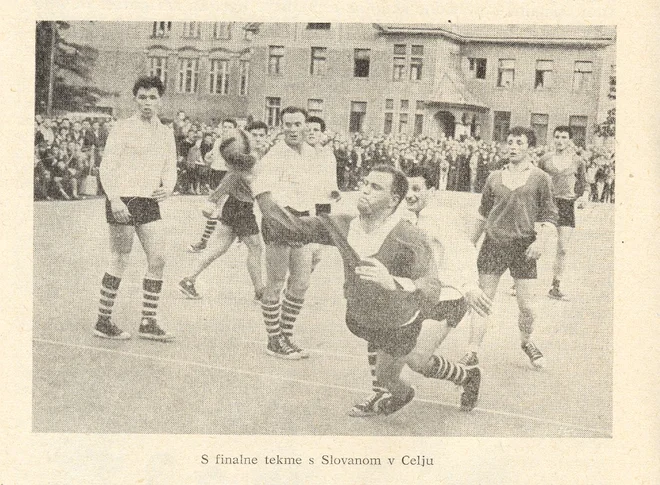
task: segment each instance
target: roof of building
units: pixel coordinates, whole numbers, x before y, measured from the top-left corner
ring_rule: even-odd
[[[616,30],[615,26],[597,25],[548,25],[526,24],[447,24],[374,24],[375,27],[385,34],[397,34],[443,36],[464,43],[474,42],[545,43],[595,44],[606,45],[616,41]]]

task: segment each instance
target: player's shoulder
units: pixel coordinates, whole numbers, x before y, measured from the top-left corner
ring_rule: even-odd
[[[532,174],[538,178],[542,183],[552,184],[552,177],[547,172],[540,168],[536,166],[531,166]]]

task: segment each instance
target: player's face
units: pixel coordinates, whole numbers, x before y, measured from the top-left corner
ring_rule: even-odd
[[[312,146],[316,146],[321,143],[322,137],[321,124],[314,122],[306,124],[306,135],[307,143]]]
[[[282,125],[285,142],[292,147],[297,147],[301,145],[304,140],[305,122],[305,117],[303,113],[299,112],[295,112],[293,113],[285,113],[282,119]]]
[[[223,122],[222,125],[222,134],[223,138],[227,138],[232,134],[235,129],[232,123],[227,122]]]
[[[568,147],[570,140],[568,132],[556,131],[554,134],[554,142],[556,150],[561,152]]]
[[[430,192],[426,185],[426,180],[422,177],[408,177],[409,189],[406,196],[407,209],[417,214],[426,207],[428,203],[429,192]]]
[[[140,113],[143,118],[149,119],[156,115],[161,103],[161,98],[156,87],[147,89],[143,88],[139,88],[135,98]]]
[[[381,172],[371,172],[364,180],[361,190],[361,194],[357,202],[358,211],[363,215],[370,215],[390,212],[396,204],[396,197],[391,193],[393,178],[392,174]]]
[[[507,139],[507,144],[506,146],[509,157],[509,161],[515,164],[520,162],[526,158],[529,149],[527,137],[524,135],[517,136],[513,135],[509,135]]]
[[[250,131],[254,144],[255,148],[259,150],[263,150],[267,143],[267,134],[265,129],[261,128],[257,128]]]

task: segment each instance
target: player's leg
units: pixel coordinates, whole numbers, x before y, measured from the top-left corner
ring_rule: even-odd
[[[219,222],[216,214],[212,214],[211,216],[206,218],[205,226],[201,237],[199,241],[193,244],[188,247],[188,252],[196,253],[203,251],[207,247],[209,240],[216,229]]]
[[[557,248],[555,260],[553,266],[553,279],[552,286],[549,292],[549,296],[559,299],[563,299],[564,295],[560,290],[560,283],[563,279],[564,272],[566,266],[568,250],[574,231],[573,227],[561,225],[556,228],[558,233],[557,240]]]
[[[521,347],[530,360],[530,363],[536,368],[542,368],[545,364],[544,356],[531,339],[534,328],[534,324],[536,317],[536,279],[516,279],[517,293],[517,299],[519,310],[519,326],[521,343]]]
[[[478,353],[486,334],[489,323],[489,316],[483,317],[474,312],[471,314],[469,338],[468,343],[468,353],[458,362],[469,367],[479,364],[478,363]],[[479,286],[492,301],[495,296],[501,276],[501,274],[479,274]]]
[[[293,341],[293,331],[296,320],[303,306],[305,295],[309,285],[312,268],[312,246],[306,245],[298,248],[292,248],[289,255],[289,266],[288,264],[289,275],[283,297],[281,311],[281,326],[282,332],[292,348],[296,349],[303,359],[309,357],[309,353],[305,350],[297,346]]]
[[[94,335],[104,338],[123,340],[130,338],[130,334],[123,331],[112,322],[111,317],[122,277],[129,262],[133,241],[134,230],[133,226],[116,224],[108,224],[109,232],[110,259],[101,283],[98,319],[94,331]]]
[[[378,414],[376,407],[378,402],[382,399],[387,392],[387,389],[379,382],[376,374],[377,352],[377,348],[375,344],[369,341],[367,344],[367,351],[368,363],[372,380],[372,388],[373,394],[364,400],[354,405],[352,409],[349,411],[349,415],[353,417],[366,417]]]
[[[288,344],[287,339],[283,336],[280,324],[281,304],[281,294],[285,284],[289,265],[289,255],[292,248],[286,245],[276,244],[266,244],[264,250],[266,274],[266,283],[261,305],[263,318],[268,336],[268,345],[266,351],[269,355],[292,360],[299,360],[302,356]]]
[[[163,221],[159,219],[136,226],[136,232],[143,248],[147,259],[147,270],[143,280],[143,304],[142,317],[138,337],[155,340],[166,341],[174,339],[174,335],[167,332],[158,325],[158,308],[163,282],[163,274],[165,263],[164,246],[165,238],[165,227]]]
[[[254,291],[254,301],[260,303],[263,297],[264,289],[264,285],[262,273],[263,244],[258,225],[254,213],[254,207],[253,203],[242,202],[230,196],[223,209],[223,221],[229,222],[237,236],[244,242],[248,250],[246,263],[249,275],[253,285]]]
[[[242,239],[246,246],[248,251],[246,264],[254,289],[254,299],[259,302],[262,300],[265,286],[263,281],[262,270],[263,245],[261,237],[258,233],[253,235],[243,237]]]
[[[192,272],[181,280],[178,285],[178,289],[189,299],[197,299],[201,298],[195,287],[195,282],[198,276],[213,262],[227,252],[236,238],[232,228],[222,223],[221,222],[219,227],[215,233],[214,239],[208,250],[195,262]]]
[[[401,373],[405,364],[405,360],[403,358],[391,355],[386,351],[379,349],[377,353],[376,375],[378,380],[388,391],[388,395],[379,401],[377,407],[379,414],[388,415],[400,409],[414,399],[415,391],[411,386],[401,378]]]

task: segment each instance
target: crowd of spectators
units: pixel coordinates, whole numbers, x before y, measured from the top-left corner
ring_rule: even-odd
[[[373,165],[381,163],[389,164],[407,172],[419,165],[430,173],[433,187],[438,190],[480,192],[490,172],[502,168],[507,162],[506,145],[468,137],[457,140],[445,137],[411,136],[404,134],[340,133],[327,130],[324,142],[332,147],[337,163],[337,184],[342,191],[357,190],[363,177]],[[102,122],[91,120],[71,121],[66,118],[46,119],[37,116],[35,126],[35,199],[78,199],[83,195],[97,195],[98,167],[102,160],[103,148],[113,121]],[[174,120],[165,122],[173,128],[177,143],[178,167],[178,180],[175,193],[195,195],[207,194],[214,188],[209,159],[206,155],[222,132],[223,127],[189,119],[184,112],[179,112]],[[591,202],[614,202],[615,151],[602,146],[583,148],[575,147],[576,152],[585,160],[587,181],[591,188]],[[269,141],[271,146],[284,136],[276,127],[269,132]],[[538,146],[532,152],[533,160],[538,160],[552,147]]]

